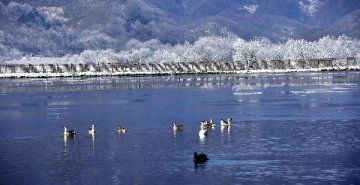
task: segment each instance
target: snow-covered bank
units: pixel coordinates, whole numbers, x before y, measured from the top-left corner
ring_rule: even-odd
[[[345,59],[323,59],[301,60],[274,60],[270,61],[238,62],[177,62],[155,63],[83,63],[71,64],[67,63],[61,64],[10,64],[0,65],[0,78],[17,78],[24,77],[29,78],[52,77],[66,77],[89,76],[115,76],[148,75],[168,75],[191,74],[204,74],[227,73],[258,73],[281,72],[323,71],[332,70],[360,70],[360,60],[353,58],[347,58]]]

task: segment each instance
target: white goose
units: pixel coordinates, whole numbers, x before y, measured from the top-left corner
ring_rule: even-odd
[[[75,134],[75,130],[68,130],[66,126],[64,126],[64,136],[74,136]]]
[[[227,128],[231,126],[232,118],[228,118],[227,121],[226,121],[222,119],[221,119],[220,123],[221,121],[221,126],[225,128]]]
[[[95,124],[91,125],[92,126],[88,129],[88,133],[91,134],[95,134],[95,129],[96,125]]]

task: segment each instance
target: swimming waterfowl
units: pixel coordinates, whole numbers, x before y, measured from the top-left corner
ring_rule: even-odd
[[[200,125],[201,129],[215,128],[213,127],[215,127],[215,123],[214,123],[213,119],[208,120],[210,121],[206,120],[204,121],[200,121]]]
[[[64,126],[64,136],[74,136],[75,134],[75,130],[68,130],[66,126]]]
[[[203,163],[207,161],[208,160],[209,160],[206,154],[202,154],[204,153],[198,155],[197,152],[194,152],[193,162],[196,164],[199,163]]]
[[[232,118],[228,118],[227,121],[226,121],[222,119],[221,119],[220,123],[221,121],[221,126],[226,128],[230,126],[232,121]]]
[[[200,128],[203,129],[207,129],[208,127],[207,123],[204,121],[200,121]]]
[[[212,118],[211,118],[208,123],[208,124],[210,128],[214,128],[215,127],[215,123]]]
[[[92,125],[91,126],[88,130],[88,133],[91,134],[95,134],[95,126],[97,125],[94,124]]]
[[[181,131],[183,129],[183,125],[178,124],[174,123],[173,124],[173,130],[175,131],[179,130],[177,131]]]
[[[118,132],[121,133],[125,133],[126,129],[123,127],[118,127]]]

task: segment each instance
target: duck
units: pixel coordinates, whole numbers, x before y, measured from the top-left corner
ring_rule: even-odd
[[[123,127],[118,127],[118,132],[121,133],[125,133],[126,129]]]
[[[215,128],[215,124],[212,118],[210,120],[200,121],[200,126],[202,129]]]
[[[208,124],[210,128],[214,128],[215,127],[215,123],[212,118],[211,118],[208,123]]]
[[[74,136],[75,134],[75,130],[68,130],[66,126],[64,126],[64,136]]]
[[[174,123],[173,124],[173,130],[175,131],[179,130],[177,131],[181,131],[183,129],[183,125],[178,124]]]
[[[95,129],[96,125],[95,124],[91,125],[92,126],[88,129],[88,133],[91,134],[95,134]]]
[[[209,159],[206,154],[201,153],[203,154],[197,154],[197,152],[194,152],[193,162],[196,164],[199,163],[203,163],[207,161],[208,159],[209,161]]]
[[[227,128],[231,126],[232,118],[228,118],[227,121],[226,121],[222,119],[221,119],[220,123],[221,121],[221,126],[225,128]]]
[[[206,130],[204,129],[208,129],[208,125],[207,125],[206,121],[200,121],[200,128]]]

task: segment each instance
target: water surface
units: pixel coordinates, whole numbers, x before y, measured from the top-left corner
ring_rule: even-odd
[[[42,79],[1,79],[0,86],[0,184],[297,184],[360,184],[360,72],[329,72],[325,73],[247,74],[155,77],[121,77]],[[203,139],[198,137],[199,121],[214,118],[218,126]],[[193,151],[207,153],[210,160],[205,164],[195,166],[192,161]],[[232,117],[234,122],[230,129],[220,129],[219,119]],[[63,138],[63,124],[78,132],[74,138]],[[186,125],[183,131],[174,133],[172,129],[172,121]],[[88,135],[87,130],[92,123],[96,124],[97,134],[93,137]],[[119,125],[127,128],[126,134],[119,134],[116,129]]]

